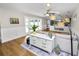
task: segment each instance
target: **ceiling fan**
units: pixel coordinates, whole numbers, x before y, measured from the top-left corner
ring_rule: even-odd
[[[55,10],[52,10],[51,6],[48,2],[48,4],[46,4],[47,9],[45,14],[43,15],[48,16],[57,14],[61,14],[57,11]]]
[[[49,16],[50,12],[49,14],[50,10],[51,9],[46,10],[46,13],[43,15]]]

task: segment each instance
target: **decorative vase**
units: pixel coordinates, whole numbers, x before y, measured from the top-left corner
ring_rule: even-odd
[[[48,35],[51,39],[52,37],[52,32],[49,32]]]

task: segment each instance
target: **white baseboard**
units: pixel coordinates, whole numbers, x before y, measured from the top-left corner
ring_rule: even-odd
[[[25,36],[27,35],[20,35],[22,36],[18,36],[13,38],[2,40],[1,43],[4,43],[9,41],[14,40],[18,38],[20,38]]]

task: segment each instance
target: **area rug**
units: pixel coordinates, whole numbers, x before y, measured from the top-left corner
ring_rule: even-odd
[[[22,46],[22,47],[29,51],[38,56],[70,56],[71,55],[65,52],[61,51],[62,52],[58,55],[57,55],[53,50],[51,54],[50,52],[50,54],[45,51],[34,46],[32,46],[28,45],[24,43],[20,45]]]

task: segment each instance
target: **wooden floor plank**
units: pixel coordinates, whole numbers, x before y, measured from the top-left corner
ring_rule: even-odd
[[[21,47],[21,45],[24,41],[25,37],[21,37],[23,38],[16,39],[9,42],[8,42],[1,44],[0,45],[0,56],[36,56],[34,54],[27,50]]]

